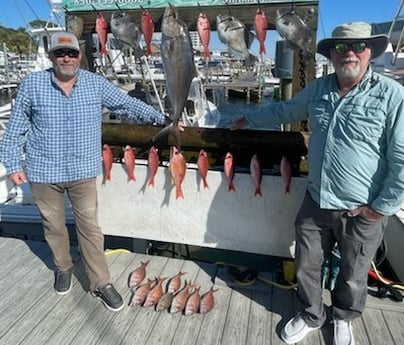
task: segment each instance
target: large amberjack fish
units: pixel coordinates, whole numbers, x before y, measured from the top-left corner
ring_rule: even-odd
[[[203,12],[201,12],[198,17],[197,22],[197,29],[200,40],[201,43],[204,51],[204,56],[205,60],[211,59],[210,58],[209,44],[210,42],[211,28],[209,19],[207,15]]]
[[[177,8],[169,3],[164,12],[161,27],[162,36],[161,43],[161,53],[165,76],[166,91],[170,102],[172,110],[169,115],[170,119],[172,123],[164,128],[156,134],[153,141],[164,135],[170,133],[175,137],[175,144],[179,150],[181,149],[180,134],[178,127],[178,123],[183,113],[193,77],[196,76],[192,44],[186,24],[179,18]]]
[[[185,198],[182,190],[182,183],[185,177],[186,169],[186,162],[184,157],[181,152],[176,148],[178,147],[172,146],[170,154],[170,161],[169,165],[171,176],[175,186],[176,192],[176,199],[181,198]]]
[[[311,58],[314,56],[312,51],[310,49],[311,44],[313,40],[313,31],[294,10],[283,13],[277,10],[275,25],[277,31],[281,37],[285,39],[289,46],[294,49],[301,49],[306,60]]]
[[[252,66],[258,59],[249,52],[249,48],[253,40],[254,35],[248,31],[245,25],[238,19],[233,16],[227,15],[222,15],[218,14],[216,18],[217,24],[217,28],[218,36],[221,42],[225,44],[234,52],[242,56],[245,60],[246,66]]]
[[[265,13],[265,12],[260,5],[258,9],[257,9],[254,21],[254,27],[256,34],[256,36],[259,42],[259,54],[263,54],[264,55],[266,54],[265,41],[267,32],[268,24],[267,19]]]
[[[102,13],[98,12],[96,17],[96,21],[95,30],[97,34],[99,41],[101,49],[100,52],[102,56],[108,55],[107,54],[107,50],[106,46],[107,42],[108,24],[107,20]]]
[[[139,27],[133,18],[129,16],[126,12],[120,11],[116,11],[112,13],[110,22],[111,32],[115,38],[125,45],[133,48],[134,52],[136,58],[140,58],[143,54],[143,51],[140,46],[141,32]]]
[[[149,11],[140,6],[142,10],[141,25],[141,29],[146,45],[146,56],[150,56],[152,54],[151,47],[151,43],[154,31],[154,25],[152,15]]]
[[[103,147],[102,152],[102,156],[104,172],[104,181],[111,180],[111,172],[113,164],[113,161],[114,157],[112,149],[108,144],[104,144]]]

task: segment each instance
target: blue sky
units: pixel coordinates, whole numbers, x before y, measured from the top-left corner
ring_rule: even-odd
[[[374,23],[389,21],[393,19],[399,7],[400,0],[319,0],[319,18],[317,36],[317,40],[330,36],[334,27],[342,23],[359,20]],[[38,18],[44,20],[48,20],[50,13],[50,8],[48,4],[48,0],[2,0],[2,7],[0,13],[0,25],[11,28],[26,27],[27,23]],[[273,58],[275,42],[280,38],[276,32],[272,31],[268,33],[266,41],[268,56]],[[214,33],[211,40],[211,48],[225,48],[217,39]],[[251,48],[251,52],[254,54],[259,50],[255,42]],[[6,2],[8,6],[4,6]]]

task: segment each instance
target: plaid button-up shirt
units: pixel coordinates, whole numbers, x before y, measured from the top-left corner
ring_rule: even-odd
[[[48,70],[29,74],[20,85],[19,90],[7,129],[2,140],[1,159],[5,166],[8,174],[21,170],[21,157],[25,152],[26,173],[29,181],[39,183],[57,183],[74,181],[99,175],[102,171],[102,111],[104,106],[115,113],[148,124],[164,124],[165,116],[152,107],[126,94],[103,77],[84,70],[79,71],[77,80],[71,92],[68,96],[59,88],[55,81],[55,77],[52,69]]]

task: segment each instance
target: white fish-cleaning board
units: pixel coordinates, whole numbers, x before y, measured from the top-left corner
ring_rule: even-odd
[[[263,197],[254,196],[255,189],[249,173],[236,173],[234,179],[235,191],[228,191],[228,185],[224,172],[209,170],[207,179],[210,189],[204,189],[198,171],[192,167],[188,167],[183,185],[184,199],[175,199],[175,188],[171,180],[169,169],[165,166],[160,166],[156,175],[154,187],[148,185],[148,168],[145,161],[137,161],[135,169],[136,181],[128,181],[124,164],[113,164],[112,179],[103,184],[103,177],[98,178],[99,202],[99,218],[104,234],[178,243],[286,257],[294,256],[294,222],[305,192],[307,179],[303,177],[292,178],[291,190],[290,194],[284,194],[284,182],[280,176],[263,176],[261,186]]]

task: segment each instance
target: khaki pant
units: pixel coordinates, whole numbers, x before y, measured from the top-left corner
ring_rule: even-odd
[[[367,292],[367,279],[372,260],[383,238],[385,227],[387,223],[387,216],[377,221],[369,221],[360,216],[348,217],[346,211],[321,209],[307,192],[296,220],[296,256],[298,289],[297,294],[303,316],[307,324],[312,327],[321,326],[326,319],[322,296],[321,271],[324,258],[329,256],[336,242],[341,253],[340,269],[332,295],[332,317],[335,319],[352,320],[360,316],[365,307]]]
[[[44,231],[44,236],[52,252],[54,263],[57,269],[66,270],[73,268],[73,261],[70,252],[70,243],[68,231],[65,222],[65,207],[64,194],[66,193],[71,203],[75,222],[75,227],[81,254],[83,260],[90,284],[89,289],[93,290],[110,282],[110,276],[104,252],[104,237],[98,224],[97,215],[97,198],[96,179],[92,178],[73,182],[52,184],[32,183],[30,184],[33,196],[35,200],[42,218],[42,222]]]

